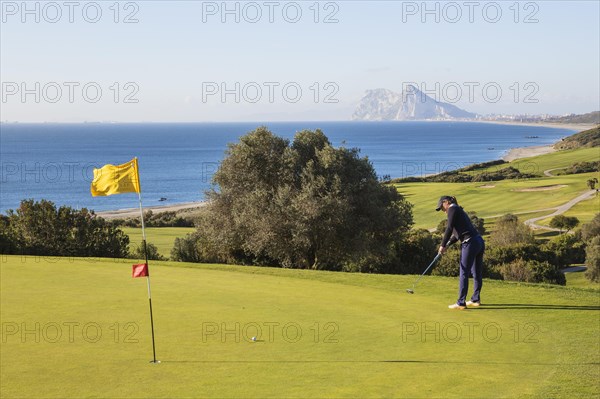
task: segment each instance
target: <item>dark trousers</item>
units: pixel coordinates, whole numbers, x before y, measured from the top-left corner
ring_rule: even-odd
[[[485,244],[481,236],[476,236],[461,244],[460,274],[459,277],[459,297],[457,303],[460,305],[465,305],[469,281],[469,275],[472,274],[474,282],[474,291],[470,301],[476,302],[480,302],[480,293],[482,285],[483,259]]]

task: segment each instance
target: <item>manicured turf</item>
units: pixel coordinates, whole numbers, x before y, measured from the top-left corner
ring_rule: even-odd
[[[600,290],[600,283],[596,283],[589,280],[585,277],[585,271],[581,272],[576,272],[564,273],[567,281],[567,287],[574,288],[584,288],[591,289]]]
[[[159,228],[146,228],[146,234],[147,242],[154,244],[157,248],[160,254],[168,258],[174,243],[175,238],[181,238],[194,231],[195,231],[195,228],[179,227],[161,227]],[[126,227],[122,229],[130,238],[131,245],[140,245],[142,241],[142,233],[141,228],[130,228]]]
[[[99,259],[51,259],[11,256],[1,258],[2,345],[1,350],[1,397],[106,397],[305,398],[312,397],[353,398],[408,397],[412,398],[593,397],[600,395],[599,299],[597,291],[485,281],[482,308],[451,312],[445,307],[455,299],[456,279],[426,276],[414,295],[404,293],[416,276],[369,275],[231,266],[155,263],[151,267],[157,351],[161,364],[150,364],[151,346],[145,278],[131,279],[130,261]],[[258,334],[257,343],[248,339]]]
[[[444,219],[444,215],[437,214],[434,210],[438,198],[442,195],[455,195],[467,211],[477,212],[478,216],[488,219],[508,213],[534,212],[541,209],[556,207],[565,203],[587,190],[587,180],[598,176],[598,173],[592,173],[547,177],[542,177],[544,170],[569,166],[576,162],[600,160],[600,149],[596,147],[562,151],[530,158],[516,160],[510,163],[479,170],[470,173],[480,173],[486,171],[493,171],[512,166],[526,173],[539,174],[540,178],[470,183],[409,183],[395,184],[399,192],[407,197],[408,201],[415,205],[413,209],[416,227],[427,228],[436,227],[440,220]],[[576,216],[580,213],[582,223],[588,222],[598,210],[598,201],[579,205],[566,215]],[[532,191],[519,191],[521,190],[565,185],[548,190]],[[522,220],[527,218],[523,215]]]
[[[594,198],[581,202],[563,214],[563,215],[567,216],[576,217],[579,219],[579,228],[582,224],[590,222],[594,218],[596,214],[600,213],[600,196],[595,196]],[[537,224],[544,225],[548,226],[552,218],[549,218],[538,221]]]
[[[545,170],[557,168],[565,168],[570,166],[575,163],[586,161],[590,162],[600,160],[600,148],[596,147],[584,148],[579,149],[558,151],[553,153],[527,158],[518,159],[506,164],[499,165],[477,171],[479,173],[485,171],[495,171],[510,166],[514,167],[524,173],[528,173],[537,174],[541,176]]]
[[[581,174],[547,178],[516,180],[509,180],[485,183],[407,183],[395,185],[400,193],[406,196],[407,200],[415,205],[413,209],[416,227],[430,228],[435,226],[446,216],[434,210],[438,199],[442,195],[453,195],[457,197],[459,204],[469,211],[474,211],[481,217],[487,218],[508,213],[527,212],[556,207],[565,203],[587,190],[586,181],[593,174]],[[549,190],[531,191],[520,191],[558,185],[564,185],[564,187]]]

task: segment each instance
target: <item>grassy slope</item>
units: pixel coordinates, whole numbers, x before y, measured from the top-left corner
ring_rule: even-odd
[[[404,293],[416,276],[365,275],[231,266],[155,263],[151,268],[158,356],[164,363],[157,365],[149,364],[151,349],[145,279],[131,279],[129,262],[120,260],[52,259],[4,257],[0,265],[2,313],[1,396],[6,397],[179,397],[239,398],[374,397],[495,397],[593,397],[599,395],[600,359],[597,291],[525,285],[486,281],[483,298],[487,306],[462,312],[450,311],[445,306],[455,298],[456,279],[427,277],[414,295]],[[6,334],[5,326],[31,327],[40,322],[41,338],[35,343],[35,335]],[[239,334],[206,336],[202,325],[233,327],[240,322]],[[50,323],[78,322],[71,343],[67,327],[62,327],[63,335],[55,344],[47,341],[56,337]],[[86,342],[81,333],[86,323],[98,323],[103,335],[94,343]],[[240,336],[253,322],[263,327],[263,336],[255,344]],[[292,344],[296,329],[288,327],[288,336],[282,336],[283,325],[300,327],[303,335]],[[426,327],[432,332],[408,334],[407,329]],[[264,323],[273,323],[274,333],[270,340]],[[126,343],[126,332],[132,332],[135,343]],[[94,328],[89,328],[87,338],[96,336]],[[246,336],[256,334],[249,327]]]
[[[576,205],[568,211],[563,214],[566,216],[577,217],[580,222],[579,226],[593,219],[596,214],[600,212],[600,196],[595,196],[595,197],[585,201],[583,201]],[[537,222],[537,224],[548,226],[552,218],[547,218]]]
[[[439,196],[447,194],[457,196],[460,204],[470,211],[474,211],[480,216],[486,218],[507,213],[531,212],[535,210],[559,206],[587,190],[586,180],[597,177],[599,173],[589,173],[585,174],[570,175],[532,179],[491,182],[465,183],[408,183],[395,185],[398,189],[414,206],[416,227],[430,228],[435,226],[444,218],[433,210]],[[472,173],[496,170],[510,165],[526,173],[543,174],[544,170],[569,166],[576,162],[598,160],[600,156],[600,148],[586,148],[574,150],[568,150],[514,161],[508,164],[482,169]],[[581,205],[580,213],[582,223],[589,221],[593,216],[593,204]],[[520,192],[515,190],[551,185],[568,185],[557,190],[530,192]],[[485,188],[485,186],[495,186],[492,188]]]
[[[469,211],[474,211],[481,217],[487,218],[508,213],[526,212],[560,206],[587,190],[586,181],[592,174],[581,174],[547,178],[520,180],[508,180],[496,182],[482,183],[408,183],[395,185],[401,194],[406,196],[407,200],[414,204],[414,213],[416,226],[426,228],[434,227],[445,217],[434,211],[438,198],[442,195],[453,195],[457,197],[460,205]],[[550,185],[566,185],[566,187],[548,191],[522,192],[518,190],[547,186]],[[484,188],[487,184],[495,186],[492,188]]]
[[[592,148],[584,148],[560,151],[529,158],[518,159],[509,163],[485,169],[483,171],[488,169],[497,170],[493,168],[512,166],[524,173],[530,173],[542,175],[545,170],[568,167],[577,162],[590,161],[596,161],[600,160],[600,147],[594,147]]]

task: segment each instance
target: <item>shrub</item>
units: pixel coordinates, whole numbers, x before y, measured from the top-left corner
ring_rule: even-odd
[[[397,249],[397,261],[393,263],[393,267],[388,270],[383,271],[387,273],[418,274],[423,272],[424,268],[431,262],[437,251],[439,243],[437,239],[428,231],[424,229],[417,229],[410,231],[406,238],[399,243]]]
[[[553,265],[548,262],[541,262],[534,260],[525,260],[521,258],[518,258],[513,261],[504,265],[500,268],[502,275],[505,280],[539,283],[543,283],[565,285],[566,281],[564,274]]]
[[[500,269],[502,276],[504,280],[523,282],[532,282],[533,278],[533,272],[527,262],[521,258],[519,258],[511,262],[503,265],[502,265]]]
[[[149,260],[167,260],[167,258],[162,256],[158,251],[157,247],[151,243],[146,243],[147,256]],[[128,257],[134,259],[139,259],[144,260],[146,255],[145,254],[143,246],[143,242],[139,243],[132,252],[130,248],[130,252]]]
[[[4,234],[9,236],[13,252],[28,255],[34,255],[98,257],[105,257],[122,258],[127,256],[127,247],[129,243],[129,237],[120,230],[85,208],[78,210],[63,206],[57,209],[52,201],[42,200],[38,202],[32,200],[23,200],[16,211],[11,209],[8,213],[8,221],[7,230]]]
[[[585,260],[585,243],[576,235],[568,235],[564,234],[554,238],[542,246],[542,250],[548,253],[553,257],[552,263],[556,265],[560,268],[566,267],[572,264],[582,264]]]
[[[585,276],[590,280],[594,282],[600,282],[600,236],[597,236],[591,240],[587,247],[586,252],[586,257],[585,262],[587,269]]]
[[[460,251],[457,245],[450,247],[442,257],[431,273],[433,275],[438,275],[443,276],[454,277],[459,276],[460,269]]]
[[[583,241],[590,241],[595,237],[600,236],[600,213],[597,213],[593,219],[588,223],[583,225],[581,229],[581,236]]]
[[[498,219],[495,225],[495,230],[490,235],[489,240],[491,245],[497,247],[502,247],[520,244],[532,244],[535,240],[532,232],[529,227],[522,223],[520,223],[517,216],[511,214],[507,214]]]

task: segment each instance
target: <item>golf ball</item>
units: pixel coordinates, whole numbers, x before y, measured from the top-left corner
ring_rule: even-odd
[[[256,342],[254,341],[256,341],[256,337],[254,337],[256,336],[252,337],[252,341]]]

